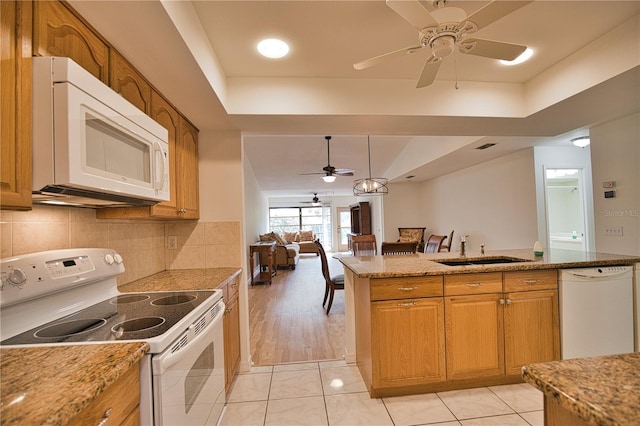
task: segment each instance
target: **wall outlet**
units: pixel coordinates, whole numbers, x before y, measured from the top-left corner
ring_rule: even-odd
[[[167,239],[167,248],[170,249],[177,249],[177,237],[175,236],[168,236]]]
[[[608,236],[623,236],[623,227],[621,226],[617,227],[606,227],[605,230],[605,235]]]

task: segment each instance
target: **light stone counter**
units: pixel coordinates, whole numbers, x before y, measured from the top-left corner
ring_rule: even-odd
[[[237,277],[241,272],[241,268],[221,268],[185,269],[163,271],[118,287],[119,292],[171,291],[178,290],[208,290],[215,289]]]
[[[581,268],[595,266],[622,265],[631,265],[640,262],[640,257],[601,253],[586,252],[558,249],[544,251],[544,255],[539,257],[534,256],[533,251],[528,249],[516,249],[512,250],[500,250],[488,251],[482,256],[477,253],[468,253],[465,259],[470,260],[503,256],[526,260],[522,262],[481,265],[447,266],[436,261],[461,259],[457,252],[444,252],[428,254],[420,253],[413,255],[385,255],[356,257],[352,256],[346,256],[339,259],[343,265],[360,278],[382,278],[486,272],[534,270],[539,269],[558,269]]]
[[[148,343],[136,342],[48,347],[4,348],[0,349],[0,422],[3,426],[16,425],[65,425],[145,355],[149,349]]]
[[[573,415],[587,424],[600,425],[640,425],[640,353],[627,354],[558,361],[528,365],[523,368],[523,376],[525,380],[543,392],[545,396],[545,424],[552,425],[578,424],[570,422]]]

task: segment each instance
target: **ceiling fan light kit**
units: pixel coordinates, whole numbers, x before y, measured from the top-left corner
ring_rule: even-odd
[[[353,194],[356,196],[384,195],[388,193],[388,179],[376,177],[375,178],[371,177],[371,168],[370,145],[370,136],[367,137],[368,150],[369,178],[355,180],[353,186]]]
[[[374,66],[387,59],[405,54],[410,54],[427,47],[432,53],[427,59],[420,74],[416,87],[419,88],[431,85],[435,79],[443,58],[451,55],[457,47],[461,53],[501,60],[511,61],[515,59],[526,50],[526,46],[503,42],[483,39],[466,39],[468,35],[477,31],[528,4],[532,0],[518,1],[494,0],[468,16],[464,10],[456,7],[445,7],[447,0],[436,0],[432,3],[437,9],[430,13],[419,0],[386,0],[386,4],[402,18],[418,30],[418,46],[412,46],[377,56],[354,64],[354,69],[361,70]]]

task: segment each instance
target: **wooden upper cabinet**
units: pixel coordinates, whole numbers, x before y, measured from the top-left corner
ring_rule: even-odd
[[[33,54],[37,56],[58,56],[69,57],[106,84],[109,84],[109,45],[91,27],[78,17],[67,7],[63,3],[56,1],[34,1],[34,9]]]
[[[197,129],[181,116],[181,137],[178,142],[176,152],[177,184],[178,210],[181,217],[185,219],[199,219],[199,189],[198,154],[198,133]]]
[[[32,167],[31,162],[31,59],[30,35],[31,31],[31,3],[23,1],[1,1],[0,55],[1,59],[0,102],[0,147],[0,209],[27,210],[31,208]]]
[[[110,85],[113,90],[118,93],[142,111],[149,115],[151,112],[151,94],[152,90],[150,85],[138,71],[119,53],[115,49],[111,49],[111,70]]]

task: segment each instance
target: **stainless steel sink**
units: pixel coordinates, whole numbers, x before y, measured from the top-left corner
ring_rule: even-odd
[[[493,256],[495,257],[475,258],[464,259],[462,258],[458,259],[440,260],[442,261],[433,260],[438,263],[450,266],[461,266],[476,265],[499,264],[504,264],[522,262],[529,262],[529,259],[525,259],[515,258],[503,256]]]

